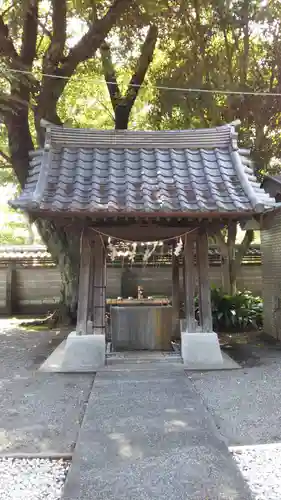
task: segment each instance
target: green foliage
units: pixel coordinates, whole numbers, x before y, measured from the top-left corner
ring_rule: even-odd
[[[8,177],[6,184],[2,183],[0,187],[0,245],[19,245],[26,244],[41,243],[41,239],[33,224],[31,225],[27,217],[19,211],[16,211],[10,208],[8,204],[8,200],[16,196],[17,188],[16,183],[11,183]],[[0,169],[0,183],[3,179],[3,169]],[[9,168],[8,173],[12,172]]]
[[[279,1],[265,2],[238,0],[233,2],[217,0],[190,0],[183,2],[164,0],[143,0],[125,11],[108,36],[120,87],[124,89],[132,74],[148,27],[152,23],[158,26],[158,44],[146,78],[147,89],[141,90],[130,118],[130,128],[175,128],[208,126],[228,122],[238,117],[242,120],[241,141],[253,149],[254,158],[262,174],[270,168],[274,173],[280,169],[281,145],[280,125],[281,121],[281,98],[241,95],[208,94],[161,90],[156,90],[155,85],[174,87],[230,90],[238,92],[242,91],[276,92],[280,90],[281,8]],[[79,65],[62,95],[57,110],[62,121],[69,125],[102,128],[112,127],[114,122],[112,107],[103,77],[99,51],[91,59]],[[101,17],[112,3],[107,0],[86,1],[78,0],[68,0],[67,5],[67,23],[65,52],[79,40],[94,16]],[[37,48],[33,69],[40,83],[43,60],[50,43],[53,28],[51,2],[47,0],[40,0],[39,5],[39,16]],[[11,37],[16,48],[20,46],[24,17],[29,1],[16,3],[3,2],[4,19],[9,28]],[[1,75],[1,89],[10,82]],[[35,90],[31,97],[31,104],[36,104],[37,94]]]
[[[145,78],[145,84],[139,93],[130,115],[129,128],[156,129],[171,128],[205,127],[224,123],[240,117],[242,124],[240,138],[244,145],[252,148],[257,168],[262,175],[270,170],[273,174],[280,170],[281,146],[281,98],[243,95],[243,92],[280,92],[281,86],[280,52],[281,48],[281,5],[279,1],[263,2],[243,0],[226,1],[216,0],[188,0],[184,1],[158,0],[142,0],[137,2],[128,2],[129,8],[122,13],[106,38],[110,45],[114,66],[121,91],[125,91],[135,69],[148,28],[153,24],[158,28],[157,47]],[[43,85],[42,71],[46,68],[55,74],[60,71],[70,51],[87,31],[94,19],[102,17],[114,2],[110,0],[67,0],[65,43],[61,55],[56,59],[56,46],[53,50],[51,62],[48,50],[53,39],[52,4],[51,0],[38,0],[39,7],[35,56],[30,66],[37,81],[10,72],[15,65],[13,50],[6,38],[6,27],[15,51],[20,55],[27,12],[32,2],[25,0],[18,2],[2,0],[1,6],[4,24],[0,31],[2,47],[0,62],[0,112],[5,114],[10,107],[15,112],[22,103],[17,101],[18,95],[10,89],[22,85],[30,86],[31,91],[29,98],[29,127],[35,146],[37,142],[34,119]],[[51,107],[50,96],[58,92],[59,98],[55,108],[47,119],[59,118],[65,125],[76,127],[110,128],[114,127],[114,113],[104,78],[100,52],[93,51],[90,58],[83,56],[62,93],[56,87],[48,96],[46,114]],[[15,181],[10,165],[7,132],[4,125],[0,125],[0,186],[13,185]],[[236,95],[157,89],[157,85],[177,88],[218,89],[241,93]],[[55,79],[48,79],[49,86]],[[29,38],[30,30],[25,35]]]
[[[281,102],[280,98],[243,95],[243,91],[248,92],[280,92],[281,78],[279,54],[281,46],[281,4],[276,1],[266,3],[251,1],[222,2],[218,0],[210,2],[193,0],[181,5],[183,10],[179,16],[180,8],[169,20],[169,30],[165,31],[159,43],[158,50],[151,72],[151,82],[156,85],[180,88],[190,88],[210,90],[219,89],[222,93],[209,93],[160,90],[154,94],[154,99],[151,103],[149,121],[154,128],[174,128],[205,127],[221,124],[239,118],[242,123],[240,138],[244,146],[251,148],[257,170],[263,174],[274,167],[274,173],[280,169],[281,143]],[[238,92],[237,94],[223,94],[223,90]]]
[[[247,291],[239,292],[234,295],[226,295],[220,288],[213,288],[211,291],[211,297],[213,321],[214,329],[217,331],[240,331],[260,328],[262,325],[263,304],[261,298],[252,295],[252,293]]]

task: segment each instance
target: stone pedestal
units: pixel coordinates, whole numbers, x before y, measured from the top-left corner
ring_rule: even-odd
[[[184,365],[188,368],[193,369],[206,369],[218,367],[218,368],[223,365],[223,359],[217,335],[215,332],[200,332],[181,332],[181,353]]]
[[[74,372],[95,372],[101,367],[105,365],[105,336],[103,335],[92,334],[86,335],[78,335],[75,331],[70,333],[66,341],[65,345],[63,358],[61,364],[61,371]]]

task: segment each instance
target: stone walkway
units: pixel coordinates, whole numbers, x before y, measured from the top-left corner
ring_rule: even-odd
[[[70,471],[68,475],[63,496],[63,500],[164,500],[248,500],[252,497],[226,447],[220,438],[212,418],[206,409],[181,364],[171,363],[144,363],[136,365],[118,363],[103,370],[96,377],[77,442]]]

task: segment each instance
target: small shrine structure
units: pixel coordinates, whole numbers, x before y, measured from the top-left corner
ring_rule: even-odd
[[[186,365],[223,363],[217,335],[213,332],[208,262],[208,237],[213,235],[231,222],[245,222],[252,219],[260,220],[263,214],[275,208],[276,202],[262,189],[253,172],[248,150],[238,148],[236,127],[234,123],[214,128],[167,131],[127,131],[80,129],[72,129],[46,124],[45,148],[31,153],[30,170],[26,184],[19,197],[10,204],[35,216],[53,220],[81,233],[79,295],[76,331],[71,333],[66,342],[64,361],[64,369],[69,371],[94,370],[105,364],[106,246],[108,237],[136,241],[166,240],[182,236],[183,242],[185,302],[185,318],[181,323],[181,350],[183,361]],[[178,311],[178,272],[174,266],[173,275],[173,307]],[[194,301],[197,281],[200,317],[198,324],[195,318],[195,308]],[[196,268],[194,264],[194,252],[196,256]]]

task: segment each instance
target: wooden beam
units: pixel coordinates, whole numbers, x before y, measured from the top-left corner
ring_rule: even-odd
[[[197,266],[198,270],[198,283],[199,301],[200,323],[203,332],[209,332],[213,331],[212,317],[211,302],[211,295],[209,277],[208,243],[208,236],[206,232],[199,232],[196,243]]]
[[[173,326],[172,338],[178,338],[180,332],[179,329],[180,304],[180,292],[179,259],[173,252],[172,259],[172,296],[173,318]]]
[[[44,217],[52,222],[55,218],[56,225],[63,227],[67,226],[69,230],[80,233],[83,228],[92,228],[92,230],[100,231],[115,238],[122,238],[137,241],[149,241],[159,239],[173,238],[190,230],[198,228],[206,230],[209,235],[214,234],[225,226],[229,220],[220,221],[216,220],[207,220],[203,219],[200,223],[196,219],[182,218],[179,223],[178,218],[171,218],[168,223],[167,218],[155,217],[146,221],[140,217],[132,217],[127,220],[123,217],[113,217],[109,215],[107,218],[85,216],[69,212],[68,216],[61,214],[56,216],[51,213],[44,213]],[[159,230],[159,234],[155,238],[155,228]],[[40,213],[36,214],[34,211],[33,215],[36,219],[36,216],[40,217]]]
[[[89,300],[90,294],[90,279],[92,272],[91,268],[93,264],[92,253],[92,249],[90,243],[89,236],[87,231],[82,231],[80,242],[80,273],[79,277],[78,300],[77,321],[77,325],[76,330],[79,335],[88,333],[87,323],[90,318],[89,316],[90,312],[89,310],[90,306]]]
[[[93,331],[94,334],[101,334],[105,335],[106,317],[106,254],[104,244],[100,236],[97,233],[94,238],[94,263],[93,286],[92,311]]]
[[[195,233],[185,234],[184,251],[184,258],[185,266],[184,264],[185,274],[185,288],[184,292],[185,300],[185,313],[186,325],[187,331],[191,332],[195,331],[196,324],[195,317],[195,306],[194,302],[196,282],[195,270],[194,261],[194,243]]]
[[[125,225],[121,226],[116,225],[112,226],[97,227],[97,231],[99,230],[109,236],[113,238],[117,238],[124,239],[130,241],[137,241],[141,242],[146,241],[158,241],[163,240],[172,239],[178,236],[184,232],[191,230],[190,226],[184,227],[186,226],[172,227],[166,226],[166,227],[156,224],[149,224],[145,225],[137,223],[132,224],[128,223]]]
[[[234,220],[238,221],[248,219],[252,216],[256,216],[256,212],[252,211],[248,212],[203,212],[195,212],[185,213],[183,218],[183,212],[163,212],[159,213],[158,211],[146,212],[132,212],[116,211],[112,212],[99,210],[86,212],[83,210],[74,210],[68,213],[70,218],[74,217],[83,221],[88,220],[90,225],[93,220],[100,221],[97,225],[101,227],[103,225],[101,220],[108,222],[131,220],[145,220],[149,221],[158,220],[164,220],[172,222],[179,218],[197,226],[201,224],[201,223],[206,224],[212,223],[216,221],[219,224],[225,223],[230,220]],[[65,216],[64,211],[60,211],[48,209],[42,210],[34,209],[31,213],[35,216],[54,219],[58,219]]]

